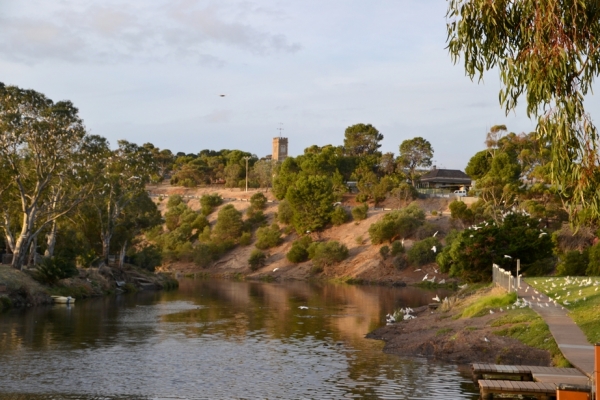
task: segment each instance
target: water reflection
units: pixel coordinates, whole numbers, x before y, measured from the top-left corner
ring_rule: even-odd
[[[80,302],[71,307],[55,306],[0,315],[0,399],[43,398],[67,399],[150,398],[372,398],[477,398],[476,391],[466,375],[461,375],[455,366],[437,364],[418,359],[403,359],[383,354],[381,342],[364,339],[365,334],[382,324],[385,314],[399,307],[416,306],[429,302],[436,293],[413,288],[395,288],[317,284],[301,282],[278,284],[247,282],[182,280],[178,292],[146,293]],[[437,291],[441,298],[447,293]]]

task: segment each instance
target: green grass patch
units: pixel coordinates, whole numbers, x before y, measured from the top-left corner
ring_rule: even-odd
[[[569,310],[569,315],[582,330],[590,343],[595,343],[600,342],[600,320],[597,315],[600,315],[600,277],[540,277],[526,279],[526,283],[560,303],[564,308]]]
[[[476,327],[470,326],[468,326],[463,329],[466,331],[474,331],[479,329]]]
[[[469,318],[482,316],[488,313],[490,309],[494,309],[506,306],[515,302],[516,300],[516,293],[507,293],[509,294],[495,295],[491,295],[485,296],[479,299],[474,303],[466,308],[464,310],[461,315],[462,318]]]
[[[436,336],[440,336],[444,335],[453,331],[453,329],[449,328],[441,328],[443,329],[439,329],[436,333]]]
[[[551,355],[553,363],[556,367],[571,367],[570,363],[563,356],[549,330],[547,325],[541,317],[531,309],[509,311],[506,315],[493,322],[492,326],[505,326],[504,328],[493,332],[496,335],[510,337],[514,338],[529,346],[549,351]]]

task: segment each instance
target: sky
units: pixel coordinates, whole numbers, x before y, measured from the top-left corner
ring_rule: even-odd
[[[500,88],[497,70],[488,72],[483,83],[469,80],[460,61],[454,65],[446,49],[446,0],[379,0],[375,2],[352,0],[253,1],[205,0],[32,0],[20,1],[0,0],[0,82],[42,92],[53,101],[70,100],[75,104],[90,133],[106,137],[114,147],[120,138],[140,144],[148,142],[175,152],[196,153],[203,149],[241,149],[261,157],[270,154],[272,138],[280,135],[289,138],[289,154],[295,156],[311,145],[343,144],[345,128],[358,123],[373,124],[384,136],[381,151],[397,153],[401,142],[419,136],[429,140],[434,150],[434,162],[439,168],[464,169],[471,156],[484,147],[485,136],[491,126],[504,124],[513,132],[531,132],[535,126],[521,106],[507,117],[497,101]],[[588,108],[593,116],[600,104],[591,98]]]

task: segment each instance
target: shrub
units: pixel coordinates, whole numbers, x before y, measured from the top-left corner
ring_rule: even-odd
[[[585,275],[587,269],[589,265],[589,251],[590,250],[586,249],[582,251],[575,250],[569,251],[565,253],[562,261],[557,267],[557,276],[580,276]]]
[[[379,249],[379,253],[383,260],[385,260],[386,259],[390,252],[390,249],[386,244]]]
[[[297,246],[295,241],[290,250],[286,255],[286,257],[290,262],[295,263],[299,263],[304,262],[308,260],[308,252],[306,248],[302,246],[298,245]]]
[[[37,266],[37,270],[34,275],[35,279],[43,283],[54,284],[58,282],[59,280],[69,278],[75,276],[78,272],[74,260],[57,257],[49,257],[47,258],[43,258]]]
[[[256,247],[263,250],[274,247],[278,246],[282,243],[281,232],[280,227],[276,224],[274,224],[269,227],[262,227],[257,230],[256,235],[257,239],[256,243]]]
[[[356,196],[356,201],[358,202],[365,203],[367,202],[369,197],[368,195],[364,193],[361,193]]]
[[[405,252],[405,249],[401,241],[395,240],[397,241],[392,242],[391,246],[391,250],[390,253],[392,256],[396,256]]]
[[[351,212],[354,220],[359,221],[363,220],[367,218],[368,206],[367,204],[362,204],[364,205],[354,207]]]
[[[130,256],[132,264],[149,271],[154,272],[156,267],[162,264],[162,253],[159,248],[153,245],[149,245],[136,252]]]
[[[436,246],[436,251],[441,250],[441,246],[439,242],[436,238],[431,237],[414,243],[412,247],[407,251],[407,257],[409,262],[414,265],[420,266],[429,263],[434,262],[436,258],[436,253],[432,249],[433,246]]]
[[[402,254],[398,255],[393,261],[393,265],[396,269],[401,270],[405,269],[409,264],[406,255]]]
[[[342,261],[348,257],[348,250],[346,246],[336,241],[330,241],[328,242],[312,243],[308,249],[309,256],[315,266],[323,268],[323,267],[333,265]]]
[[[349,216],[346,210],[341,206],[339,206],[334,208],[334,210],[331,215],[331,221],[334,226],[338,226],[343,224],[347,222],[349,220]]]
[[[278,207],[278,211],[277,218],[280,223],[286,224],[290,224],[292,220],[293,215],[293,211],[289,204],[290,203],[285,200],[283,200],[279,203]]]
[[[417,228],[414,235],[414,238],[418,240],[422,240],[432,236],[440,229],[433,224],[427,222]]]
[[[596,244],[589,248],[589,261],[588,266],[586,270],[586,275],[591,276],[600,276],[600,242],[596,243]]]
[[[244,246],[248,246],[251,242],[252,236],[250,232],[245,232],[240,236],[239,243],[240,245]]]
[[[217,239],[223,241],[227,240],[236,241],[241,236],[243,225],[241,214],[238,210],[235,209],[233,205],[229,204],[219,210],[217,221],[213,230],[213,233]]]
[[[223,200],[220,195],[215,193],[211,195],[203,195],[200,200],[202,214],[206,216],[212,213],[214,208],[222,204]]]
[[[259,192],[260,193],[255,193],[250,199],[251,207],[255,210],[263,210],[266,206],[267,202],[267,198],[264,194]]]
[[[253,226],[254,225],[259,225],[263,224],[266,220],[267,219],[262,210],[255,210],[252,208],[248,208],[247,213],[247,223],[248,223]]]
[[[248,263],[252,271],[255,271],[265,265],[266,257],[266,256],[262,251],[255,249],[251,252],[251,254],[248,260]]]
[[[175,207],[183,203],[183,198],[179,195],[175,195],[177,194],[169,196],[167,203],[167,208],[170,209]]]

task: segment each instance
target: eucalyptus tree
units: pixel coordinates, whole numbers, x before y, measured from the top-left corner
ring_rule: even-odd
[[[146,186],[150,181],[152,175],[156,173],[156,167],[153,161],[152,153],[146,148],[124,140],[119,140],[117,149],[107,151],[101,162],[101,173],[97,178],[101,185],[94,193],[94,207],[98,216],[100,228],[100,237],[102,244],[102,256],[104,261],[108,263],[111,242],[116,228],[126,220],[124,213],[128,206],[142,197],[147,195]],[[122,253],[124,253],[126,243],[124,243]]]
[[[384,137],[375,127],[370,124],[359,123],[351,126],[345,130],[344,147],[347,155],[351,156],[380,155],[378,150],[381,146],[380,142]]]
[[[484,73],[497,67],[500,73],[501,87],[499,95],[500,103],[508,113],[516,108],[518,101],[524,97],[528,117],[537,118],[537,133],[539,141],[549,143],[552,161],[550,170],[553,181],[559,184],[563,197],[569,200],[571,213],[586,207],[596,216],[600,216],[600,180],[598,148],[598,132],[584,106],[585,96],[591,91],[593,80],[600,72],[600,3],[594,0],[523,0],[519,1],[449,0],[447,15],[448,48],[454,63],[463,57],[465,71],[469,77],[483,79]]]
[[[405,171],[406,175],[414,186],[420,175],[419,169],[427,168],[431,166],[434,151],[429,141],[421,137],[416,137],[412,139],[404,140],[399,147],[398,165]]]
[[[12,267],[21,269],[25,262],[27,251],[42,230],[67,213],[86,196],[94,182],[85,178],[85,168],[79,155],[83,154],[86,135],[85,128],[76,108],[68,101],[54,102],[38,92],[0,84],[0,162],[3,168],[3,173],[0,182],[0,193],[4,199],[3,219],[0,223],[6,237],[6,242],[13,255]],[[5,205],[15,204],[18,208],[12,210]]]

